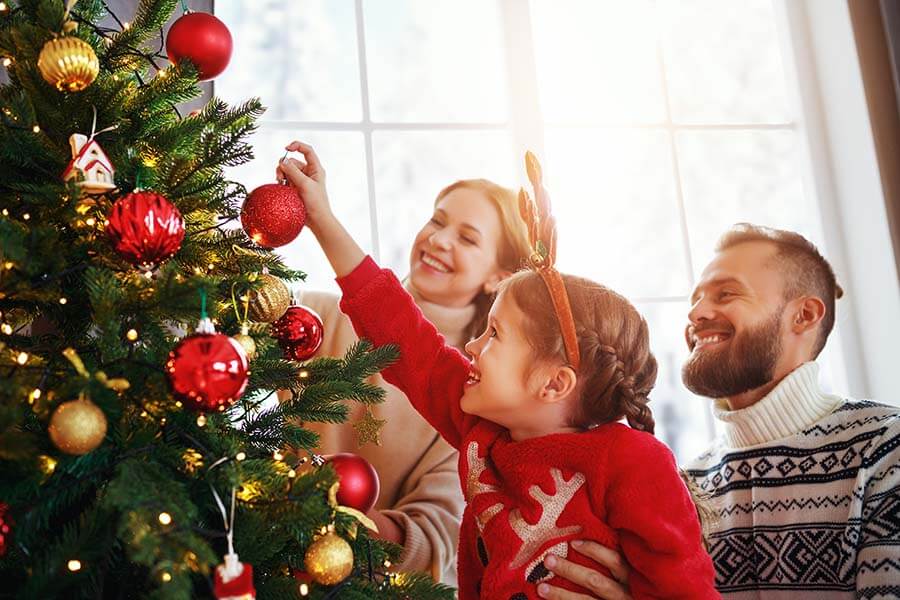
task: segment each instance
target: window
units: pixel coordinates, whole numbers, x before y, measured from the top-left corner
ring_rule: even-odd
[[[303,138],[316,146],[328,170],[330,196],[336,210],[367,251],[403,276],[413,235],[428,217],[437,191],[457,178],[486,177],[514,187],[524,180],[522,153],[527,146],[542,158],[560,229],[560,268],[601,281],[631,297],[648,319],[660,370],[652,404],[660,436],[683,462],[703,449],[714,432],[708,401],[691,396],[680,383],[680,367],[686,355],[683,333],[690,291],[719,234],[734,222],[748,221],[799,231],[824,248],[817,200],[803,184],[805,169],[798,120],[792,113],[794,86],[785,80],[777,15],[770,0],[721,1],[482,0],[265,0],[219,3],[217,13],[231,28],[236,44],[231,66],[216,82],[216,93],[231,102],[258,94],[269,108],[255,139],[257,160],[232,174],[250,188],[270,180],[286,141]],[[334,289],[330,269],[308,234],[281,250],[291,265],[309,272],[308,287]],[[841,358],[826,351],[824,380],[841,379]]]

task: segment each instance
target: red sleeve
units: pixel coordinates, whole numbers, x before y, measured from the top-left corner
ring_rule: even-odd
[[[619,535],[621,549],[632,570],[629,581],[630,589],[634,598],[721,598],[714,586],[714,571],[712,562],[702,543],[700,524],[693,501],[679,474],[674,458],[668,448],[650,434],[625,429],[622,436],[611,445],[609,469],[611,478],[606,497],[609,524]]]
[[[382,372],[385,379],[395,385],[405,393],[416,410],[454,447],[458,448],[465,433],[475,424],[476,418],[462,413],[459,404],[470,369],[469,362],[458,350],[445,344],[443,337],[426,318],[397,278],[390,270],[380,268],[368,255],[351,273],[337,280],[343,292],[340,308],[350,319],[358,336],[371,342],[376,346],[394,344],[399,347],[400,359]]]

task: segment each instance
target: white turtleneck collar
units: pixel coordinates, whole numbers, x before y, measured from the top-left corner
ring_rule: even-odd
[[[726,399],[718,399],[714,401],[713,411],[716,418],[724,424],[724,441],[727,446],[737,448],[752,446],[786,438],[801,431],[832,412],[843,401],[839,397],[822,393],[818,384],[818,365],[814,362],[807,362],[796,369],[787,376],[768,394],[751,406],[738,410],[729,410]]]
[[[426,318],[431,322],[444,337],[447,343],[461,350],[465,344],[469,341],[466,337],[466,331],[475,313],[476,308],[474,303],[461,307],[450,307],[441,305],[424,300],[412,284],[409,277],[403,282],[404,286],[413,297]]]

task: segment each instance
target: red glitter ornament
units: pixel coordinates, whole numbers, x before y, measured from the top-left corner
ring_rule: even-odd
[[[322,343],[324,334],[324,327],[321,319],[316,312],[307,307],[294,305],[289,307],[282,317],[273,323],[271,327],[271,334],[278,342],[285,357],[291,360],[303,361],[308,359],[314,355]]]
[[[180,248],[184,235],[184,221],[178,209],[163,196],[149,191],[136,191],[117,200],[113,205],[108,218],[107,232],[117,253],[131,264],[143,268],[153,268],[175,254]]]
[[[215,77],[224,71],[230,60],[233,48],[232,36],[226,25],[220,20],[211,14],[199,12],[186,13],[172,24],[166,39],[166,49],[170,61],[175,63],[181,60],[189,60],[197,67],[199,80],[207,80]]]
[[[248,359],[242,346],[229,336],[217,333],[209,319],[203,319],[198,327],[197,332],[181,340],[170,353],[166,365],[169,381],[176,396],[192,408],[202,411],[224,410],[239,398],[248,384]]]
[[[325,464],[330,464],[336,472],[340,483],[337,493],[337,500],[339,505],[351,507],[365,514],[374,507],[380,492],[380,484],[377,472],[367,460],[357,455],[350,453],[339,453],[328,458]]]
[[[9,513],[9,506],[5,503],[0,502],[0,557],[5,555],[11,542],[12,534],[12,527],[14,523]]]
[[[279,247],[288,244],[298,236],[306,222],[306,211],[305,206],[295,189],[289,186],[280,184],[265,184],[254,189],[245,200],[241,213],[242,226],[249,237],[258,245],[269,248]]]

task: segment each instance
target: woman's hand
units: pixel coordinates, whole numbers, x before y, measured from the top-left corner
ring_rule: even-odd
[[[551,600],[590,600],[597,598],[608,600],[630,600],[627,583],[630,570],[620,554],[595,542],[587,541],[573,541],[571,544],[574,549],[608,569],[612,578],[603,575],[599,572],[551,554],[544,559],[544,565],[554,574],[593,592],[597,596],[591,596],[569,591],[544,583],[538,585],[538,592],[541,597]]]
[[[286,179],[297,191],[305,204],[307,215],[306,224],[314,234],[318,235],[318,231],[323,222],[333,218],[330,207],[326,187],[326,174],[320,160],[312,146],[298,141],[294,141],[286,146],[286,150],[301,153],[304,158],[304,162],[290,157],[281,160],[276,168],[276,173],[279,180]]]

